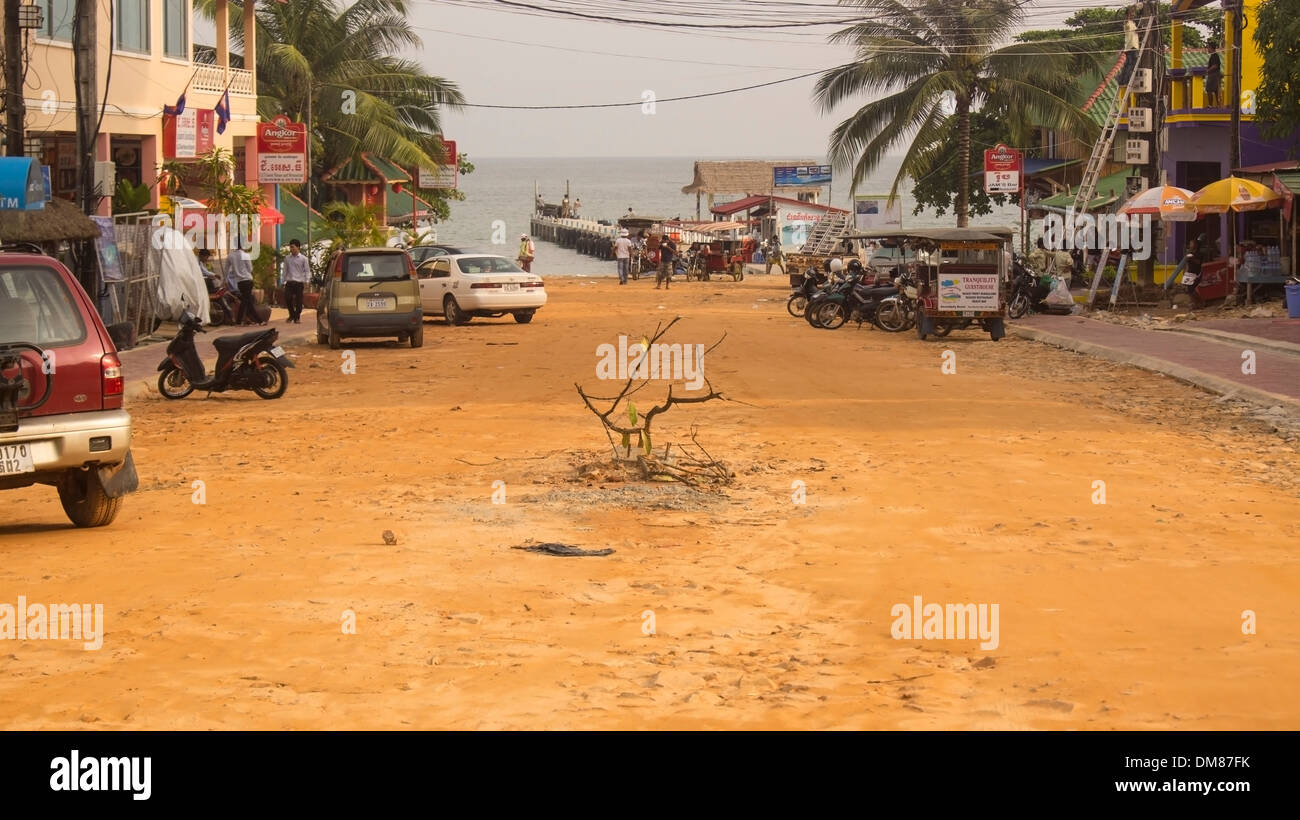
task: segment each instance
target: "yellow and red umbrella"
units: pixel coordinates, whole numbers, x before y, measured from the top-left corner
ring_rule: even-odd
[[[1198,214],[1218,214],[1230,211],[1256,211],[1278,206],[1284,198],[1267,186],[1252,180],[1231,176],[1205,186],[1192,195],[1190,202]]]
[[[1120,214],[1136,215],[1143,214],[1156,215],[1163,221],[1194,221],[1197,217],[1196,211],[1189,204],[1193,195],[1191,191],[1174,186],[1165,185],[1149,188],[1128,200],[1119,210]]]

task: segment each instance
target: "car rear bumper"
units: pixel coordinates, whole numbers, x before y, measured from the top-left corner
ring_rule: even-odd
[[[517,293],[481,294],[471,291],[461,303],[461,295],[457,294],[461,309],[467,312],[489,312],[494,313],[524,311],[533,311],[545,305],[547,300],[546,293],[531,294],[523,292]]]
[[[118,464],[126,459],[131,444],[131,421],[127,411],[120,409],[22,418],[17,432],[0,434],[0,443],[7,444],[27,443],[31,449],[36,472],[0,477],[0,488],[47,482],[68,470],[96,464],[107,465]],[[101,449],[91,450],[92,438]]]
[[[409,312],[368,314],[364,313],[334,313],[329,316],[330,325],[345,337],[392,336],[412,332],[420,327],[423,320],[421,308]]]

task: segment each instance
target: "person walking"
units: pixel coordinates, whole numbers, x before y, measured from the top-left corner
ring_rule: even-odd
[[[628,279],[631,257],[632,243],[629,238],[629,232],[625,229],[620,229],[619,234],[614,243],[614,247],[618,276],[620,285],[625,285]]]
[[[574,219],[580,218],[581,206],[581,201],[580,197],[574,200],[572,207],[572,215]]]
[[[778,266],[782,275],[786,275],[786,270],[784,266],[784,258],[779,238],[776,234],[772,234],[769,238],[765,252],[766,274],[770,274],[772,268],[774,264]]]
[[[561,218],[571,218],[570,207],[570,201],[567,194],[562,198],[561,207]]]
[[[242,237],[237,237],[236,246],[229,258],[230,274],[236,284],[240,300],[236,318],[237,324],[263,324],[259,319],[253,295],[252,260],[250,255],[244,247],[245,241]]]
[[[520,245],[517,260],[524,272],[531,272],[531,264],[535,257],[535,243],[529,238],[527,234],[520,234]]]
[[[303,296],[305,287],[311,276],[310,266],[306,256],[301,253],[301,241],[295,238],[289,242],[289,253],[282,263],[281,281],[285,294],[286,306],[289,312],[288,323],[301,323],[301,314],[303,307]]]
[[[669,234],[665,233],[659,247],[660,257],[660,265],[656,280],[656,288],[658,290],[662,281],[664,289],[668,289],[670,285],[677,249],[676,245]]]

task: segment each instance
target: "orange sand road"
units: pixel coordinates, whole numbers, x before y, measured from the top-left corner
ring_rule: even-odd
[[[662,294],[644,282],[550,281],[551,302],[529,327],[498,319],[455,328],[429,324],[423,350],[356,343],[358,374],[342,375],[339,353],[301,344],[287,397],[268,403],[248,394],[167,402],[152,394],[131,402],[142,487],[108,530],[72,531],[48,487],[0,493],[0,600],[103,603],[108,635],[97,653],[70,641],[0,641],[0,726],[7,728],[724,727],[735,728],[1298,728],[1300,447],[1245,411],[1164,378],[1011,339],[995,344],[971,331],[937,343],[865,329],[818,332],[785,314],[783,279],[756,277],[743,283],[688,283]],[[605,437],[573,393],[574,380],[595,388],[596,347],[678,313],[686,316],[670,341],[724,344],[706,359],[706,374],[737,403],[674,409],[659,421],[657,442],[686,439],[692,423],[711,452],[735,468],[737,484],[717,494],[579,475],[578,466],[604,457]],[[917,595],[927,602],[999,604],[999,648],[984,652],[971,640],[893,640],[890,608]],[[617,550],[604,558],[555,558],[509,549],[534,538]],[[1256,612],[1259,634],[1242,635],[1242,611]],[[956,352],[957,374],[940,373],[942,350]],[[193,481],[205,481],[207,505],[192,504]],[[807,504],[792,504],[793,481],[806,482]],[[494,481],[505,481],[507,504],[491,504]],[[356,613],[356,634],[342,634],[343,611]],[[1105,481],[1106,505],[1093,504],[1093,481]],[[647,609],[658,634],[642,634]]]

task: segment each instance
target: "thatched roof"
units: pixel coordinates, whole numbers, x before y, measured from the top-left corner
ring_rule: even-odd
[[[0,242],[23,242],[44,243],[71,240],[93,239],[101,235],[98,226],[81,212],[77,206],[61,198],[54,198],[41,210],[28,211],[14,210],[0,210]]]
[[[774,187],[774,167],[783,166],[818,165],[814,160],[777,161],[742,160],[738,161],[697,161],[694,165],[694,178],[692,183],[682,188],[683,193],[758,195],[779,192],[785,194],[819,192],[823,186],[790,186]]]

